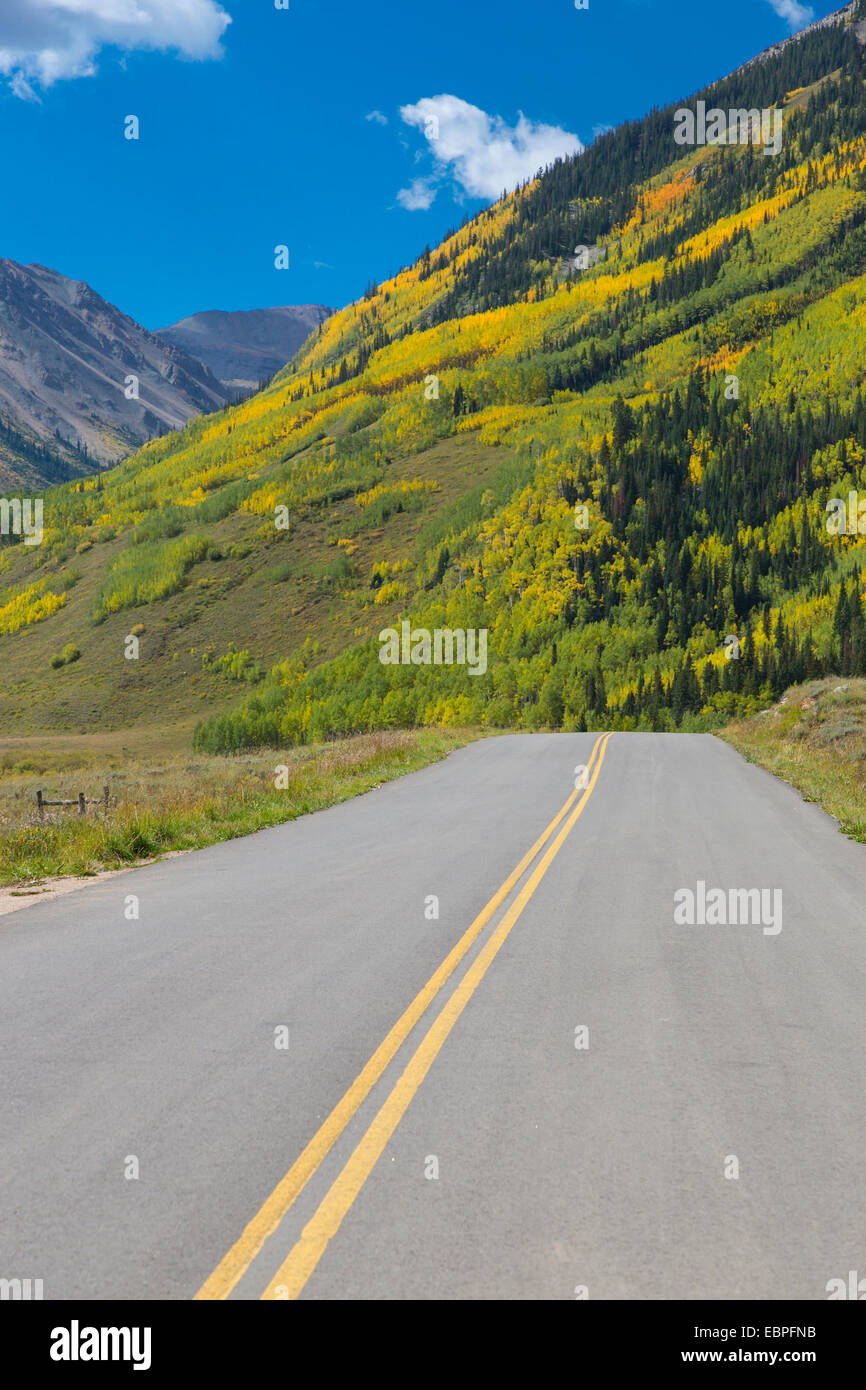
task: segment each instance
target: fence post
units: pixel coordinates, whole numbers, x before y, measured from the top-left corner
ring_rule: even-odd
[[[86,805],[85,800],[84,792],[79,792],[78,798],[79,816],[84,818]]]
[[[107,818],[109,811],[109,797],[110,789],[109,784],[105,784],[104,789],[104,801],[105,815]]]
[[[44,820],[43,797],[43,793],[40,788],[36,793],[37,808],[40,821]]]

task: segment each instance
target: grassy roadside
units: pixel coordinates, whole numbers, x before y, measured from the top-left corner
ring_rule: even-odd
[[[812,801],[836,818],[844,835],[866,844],[866,679],[850,677],[831,677],[788,689],[777,705],[746,721],[732,723],[718,733],[746,758],[793,785],[807,801]]]
[[[157,757],[128,730],[122,740],[74,738],[57,740],[16,740],[0,745],[0,886],[33,885],[48,877],[91,874],[134,864],[170,851],[198,848],[253,832],[341,802],[436,761],[480,735],[472,730],[427,729],[374,733],[323,745],[227,757],[199,756],[166,741]],[[41,826],[35,816],[35,793],[41,787],[47,799],[74,796],[79,790],[96,797],[108,781],[113,801],[107,817],[92,807],[83,821],[71,810],[49,812]],[[279,767],[285,768],[280,787],[275,786]]]

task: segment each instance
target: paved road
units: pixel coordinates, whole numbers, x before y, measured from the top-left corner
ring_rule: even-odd
[[[595,735],[508,736],[477,743],[415,775],[302,821],[108,880],[0,922],[0,1277],[43,1278],[45,1298],[98,1297],[511,1298],[826,1298],[827,1280],[866,1270],[866,1115],[862,1101],[866,1020],[866,848],[848,843],[822,813],[710,736],[616,734],[598,749],[588,779],[509,892],[497,892],[572,795],[575,765],[589,763]],[[782,890],[782,924],[679,925],[673,895],[702,881],[710,888]],[[139,897],[139,921],[124,918],[127,895]]]

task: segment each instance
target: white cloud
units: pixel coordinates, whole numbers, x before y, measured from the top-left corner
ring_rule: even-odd
[[[10,81],[10,86],[13,94],[23,100],[41,104],[41,100],[27,80],[20,71],[16,71],[13,75]]]
[[[434,182],[424,179],[415,179],[408,188],[400,189],[397,194],[397,198],[403,207],[409,211],[420,210],[426,210],[432,205],[436,195],[436,188]]]
[[[453,95],[442,94],[401,108],[401,117],[406,124],[423,130],[435,162],[431,178],[417,180],[396,195],[403,206],[412,209],[429,207],[441,182],[450,174],[462,192],[476,198],[495,199],[506,189],[510,190],[558,157],[578,153],[583,147],[577,136],[559,127],[532,122],[521,113],[514,127]]]
[[[814,17],[813,9],[800,3],[799,0],[768,0],[772,7],[778,16],[787,22],[791,28],[803,25],[811,21]]]
[[[175,50],[189,59],[217,58],[221,54],[220,39],[231,19],[215,0],[2,0],[0,7],[0,74],[11,77],[14,92],[26,98],[31,80],[47,87],[58,80],[95,75],[97,53],[108,44],[129,52],[134,49]]]
[[[369,122],[373,122],[384,126],[388,125],[388,119],[380,110],[373,110],[366,115],[365,119]]]

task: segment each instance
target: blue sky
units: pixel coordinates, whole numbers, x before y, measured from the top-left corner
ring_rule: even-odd
[[[446,230],[557,153],[591,141],[597,131],[694,91],[838,4],[792,0],[726,0],[724,7],[687,0],[591,0],[585,11],[566,0],[294,0],[281,10],[270,0],[4,0],[0,6],[0,133],[3,179],[0,256],[45,264],[90,285],[152,330],[197,311],[314,302],[340,307],[438,241]],[[138,141],[124,139],[124,119],[133,114],[141,121]],[[274,247],[289,246],[289,270],[274,269]]]

